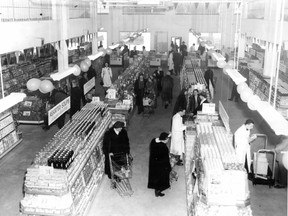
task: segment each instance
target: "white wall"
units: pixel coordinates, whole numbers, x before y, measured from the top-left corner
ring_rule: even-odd
[[[155,49],[155,36],[156,32],[168,32],[168,41],[170,42],[172,36],[181,36],[184,41],[188,44],[189,29],[192,28],[200,32],[218,32],[218,25],[219,15],[207,15],[203,16],[199,15],[175,15],[174,11],[167,12],[165,15],[122,15],[121,9],[112,9],[109,14],[102,15],[98,15],[98,21],[97,26],[103,26],[108,32],[108,44],[114,43],[120,41],[120,31],[136,31],[148,27],[149,31],[151,34],[151,49]],[[169,42],[168,47],[171,43]]]
[[[36,46],[35,41],[36,38],[44,38],[44,43],[48,43],[53,42],[60,40],[60,24],[59,20],[50,20],[48,21],[40,21],[18,22],[0,22],[1,33],[0,36],[0,54],[11,52],[28,48]],[[68,21],[68,37],[71,38],[83,35],[85,30],[92,32],[92,19],[72,19]]]

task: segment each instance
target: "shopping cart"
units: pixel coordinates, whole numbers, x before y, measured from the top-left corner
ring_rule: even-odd
[[[147,94],[145,94],[145,97],[143,99],[143,116],[146,117],[150,117],[151,114],[154,114],[156,105],[157,105],[157,98],[155,94],[151,93]]]
[[[254,146],[253,157],[253,176],[252,181],[253,185],[260,184],[264,184],[269,185],[269,188],[274,185],[275,179],[275,170],[276,156],[275,151],[266,149],[267,147],[267,136],[264,134],[257,134],[257,138],[251,146]],[[256,147],[261,148],[257,151],[255,151]]]
[[[131,156],[125,153],[110,153],[109,156],[110,163],[111,179],[111,188],[116,190],[119,194],[121,196],[131,196],[133,193],[133,191],[128,178],[132,178],[132,160],[133,160]]]

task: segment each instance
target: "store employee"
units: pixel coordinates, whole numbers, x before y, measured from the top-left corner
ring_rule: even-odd
[[[199,104],[195,110],[193,112],[194,116],[195,114],[196,116],[198,111],[202,111],[203,105],[203,103],[209,103],[207,99],[207,94],[205,92],[201,92],[199,95],[200,99],[200,103]]]
[[[237,159],[238,159],[238,162],[244,165],[248,173],[251,173],[250,166],[251,168],[251,156],[250,143],[255,140],[257,136],[255,134],[251,136],[250,135],[250,131],[253,129],[254,125],[254,121],[250,119],[247,119],[245,123],[239,128],[238,128],[234,134],[234,141]]]

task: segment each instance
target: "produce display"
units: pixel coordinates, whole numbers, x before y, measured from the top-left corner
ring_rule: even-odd
[[[102,142],[104,133],[111,123],[111,115],[108,111],[107,105],[101,104],[87,104],[72,117],[72,121],[67,122],[65,126],[54,135],[54,137],[36,156],[31,167],[27,169],[24,186],[25,196],[21,201],[21,209],[22,213],[30,215],[83,215],[89,203],[89,201],[95,194],[100,185],[104,171],[104,159],[102,151]]]
[[[17,145],[23,140],[21,139],[20,139],[17,133],[13,117],[11,112],[7,111],[0,114],[0,158],[1,158],[5,155]]]
[[[25,123],[40,124],[44,122],[44,118],[46,111],[45,103],[43,100],[36,96],[27,96],[18,106],[18,111],[15,115],[15,117],[19,123]]]
[[[237,216],[244,215],[253,215],[249,204],[249,194],[247,178],[247,174],[243,166],[243,165],[238,164],[235,151],[232,145],[232,141],[226,132],[224,127],[214,125],[219,125],[209,122],[199,122],[193,126],[188,122],[189,126],[185,123],[188,126],[185,137],[185,165],[187,197],[187,208],[188,216],[205,215],[233,215]],[[194,137],[196,133],[198,138],[193,137],[193,129],[194,131]]]

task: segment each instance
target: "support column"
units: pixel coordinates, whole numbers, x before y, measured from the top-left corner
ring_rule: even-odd
[[[93,23],[92,30],[93,34],[92,41],[92,54],[96,54],[98,51],[98,27],[97,20],[98,22],[97,17],[97,0],[96,2],[92,2],[91,1],[90,6],[92,9],[92,20],[93,18],[92,25]]]
[[[61,38],[60,42],[60,46],[58,50],[58,71],[60,72],[68,68],[68,48],[65,40],[68,39],[67,33],[68,25],[68,7],[66,7],[66,4],[68,4],[67,0],[63,0],[65,1],[61,1],[60,14],[59,12],[60,20],[60,38]]]
[[[245,50],[246,42],[246,38],[245,34],[241,34],[241,36],[239,38],[238,52],[239,58],[244,58],[245,56]]]

